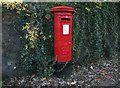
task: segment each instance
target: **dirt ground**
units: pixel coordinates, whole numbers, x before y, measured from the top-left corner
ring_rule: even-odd
[[[8,79],[3,82],[3,88],[10,88],[8,87],[17,88],[42,88],[40,87],[45,88],[120,88],[120,80],[119,76],[120,74],[118,70],[119,70],[119,64],[117,63],[113,63],[115,62],[111,60],[107,60],[105,61],[99,62],[92,64],[94,63],[92,63],[87,66],[74,65],[66,67],[62,72],[56,72],[53,76],[49,77],[39,77],[35,75],[34,74],[30,76],[16,77]]]

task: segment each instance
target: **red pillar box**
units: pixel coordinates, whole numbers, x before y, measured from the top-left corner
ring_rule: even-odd
[[[75,11],[74,8],[73,8],[66,6],[57,6],[50,9],[50,11],[54,13],[54,60],[58,62],[67,62],[71,60],[72,58],[72,13]]]

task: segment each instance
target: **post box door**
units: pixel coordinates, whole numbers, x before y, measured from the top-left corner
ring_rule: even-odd
[[[61,56],[60,54],[61,61],[65,62],[71,60],[72,56],[71,53],[72,55],[72,33],[71,26],[71,22],[70,18],[61,18],[61,39],[62,37],[61,42],[61,50],[60,48],[61,54],[60,52]]]

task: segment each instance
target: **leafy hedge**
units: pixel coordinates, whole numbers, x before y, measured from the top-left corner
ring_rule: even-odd
[[[118,21],[119,17],[118,12],[118,4],[116,3],[103,3],[99,2],[93,3],[82,3],[84,2],[78,3],[74,2],[74,3],[59,2],[53,3],[19,3],[15,2],[17,3],[3,3],[3,8],[4,8],[3,12],[6,9],[11,10],[18,14],[18,16],[20,16],[22,23],[22,29],[19,29],[23,31],[23,32],[20,36],[21,41],[23,45],[21,51],[21,56],[20,63],[17,65],[21,68],[29,72],[30,73],[35,73],[46,76],[50,76],[54,71],[54,69],[52,68],[55,63],[53,59],[53,15],[50,11],[50,8],[60,5],[65,5],[73,7],[76,11],[73,15],[73,62],[76,63],[81,64],[85,64],[96,61],[106,59],[118,59],[118,52],[119,54],[118,48],[119,50],[118,41],[119,28]]]

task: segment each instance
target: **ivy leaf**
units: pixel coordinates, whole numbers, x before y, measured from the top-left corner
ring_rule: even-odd
[[[46,40],[46,36],[44,36],[43,38],[44,42]]]

